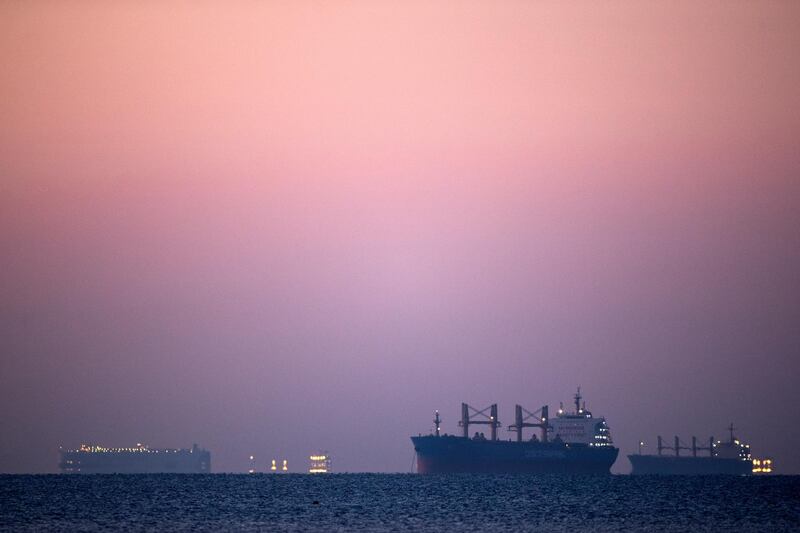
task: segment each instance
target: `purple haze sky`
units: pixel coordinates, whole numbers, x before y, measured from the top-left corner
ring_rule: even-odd
[[[800,473],[800,392],[800,3],[794,2],[239,2],[3,2],[0,6],[0,472],[56,471],[58,447],[93,442],[107,445],[206,446],[216,471],[243,471],[252,452],[263,469],[268,458],[288,458],[293,471],[304,469],[309,451],[328,449],[339,471],[408,471],[413,451],[408,435],[430,431],[433,409],[441,409],[445,431],[454,433],[461,400],[481,407],[498,401],[502,423],[510,424],[514,404],[558,406],[582,384],[590,410],[606,416],[622,453],[633,452],[640,437],[653,446],[656,435],[719,436],[732,420],[757,455],[772,454],[780,472]],[[629,470],[623,457],[613,470]]]

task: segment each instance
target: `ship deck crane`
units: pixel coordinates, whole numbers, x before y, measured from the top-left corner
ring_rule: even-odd
[[[522,442],[522,432],[524,427],[533,427],[541,429],[541,442],[548,442],[548,428],[549,406],[543,406],[537,411],[532,413],[528,411],[518,404],[515,407],[515,424],[509,426],[508,431],[516,431],[517,435],[517,442]],[[538,421],[536,422],[526,422],[531,419]]]
[[[501,424],[498,419],[498,411],[497,404],[493,404],[489,407],[479,410],[472,407],[465,403],[462,403],[462,418],[458,425],[463,428],[463,436],[469,439],[469,425],[489,425],[491,432],[491,441],[497,441],[497,429]],[[473,420],[476,417],[484,417],[484,419]]]

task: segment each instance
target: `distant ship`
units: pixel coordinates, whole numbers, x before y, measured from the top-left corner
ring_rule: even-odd
[[[94,445],[83,445],[76,450],[61,450],[59,467],[62,473],[73,474],[98,474],[163,473],[209,473],[211,467],[209,451],[199,448],[195,445],[190,449],[154,449],[138,443],[136,447],[126,448],[110,448]]]
[[[697,446],[697,439],[692,437],[692,446],[684,446],[679,438],[675,436],[673,446],[664,445],[661,436],[657,436],[657,455],[632,454],[628,456],[633,467],[632,474],[677,475],[748,475],[773,473],[772,459],[756,459],[751,456],[750,446],[740,441],[733,433],[734,429],[732,423],[728,428],[730,434],[728,442],[716,441],[711,437],[708,442],[708,446]],[[680,455],[681,450],[691,450],[691,455]],[[663,454],[663,450],[671,450],[675,454]]]
[[[431,435],[411,437],[416,454],[417,472],[423,474],[450,473],[588,473],[607,474],[618,455],[619,450],[613,444],[605,418],[594,418],[583,402],[579,387],[575,397],[575,412],[566,412],[562,405],[554,419],[549,419],[547,405],[532,413],[517,405],[515,409],[515,423],[507,429],[516,432],[516,439],[505,441],[497,439],[497,428],[501,426],[498,417],[496,404],[479,411],[462,403],[462,420],[458,423],[463,429],[462,436],[442,435],[440,429],[441,421],[437,410],[434,420],[435,430]],[[491,430],[489,439],[477,432],[470,438],[470,425],[487,424]],[[541,437],[534,435],[528,440],[523,440],[523,428],[539,428]]]
[[[332,472],[332,459],[329,453],[324,451],[319,451],[309,456],[310,465],[308,471],[311,474],[323,474]]]

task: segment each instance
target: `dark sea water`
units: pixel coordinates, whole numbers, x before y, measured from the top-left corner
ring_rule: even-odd
[[[210,475],[0,476],[0,530],[41,531],[150,530],[216,531],[235,530],[296,531],[747,531],[800,531],[800,477],[683,477],[476,475],[421,476],[408,474],[258,475]]]

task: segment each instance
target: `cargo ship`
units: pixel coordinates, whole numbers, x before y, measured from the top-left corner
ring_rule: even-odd
[[[437,410],[434,420],[435,428],[433,434],[411,437],[416,454],[417,472],[423,474],[452,473],[534,473],[607,474],[618,455],[619,449],[613,446],[609,428],[604,418],[595,418],[582,402],[580,387],[575,395],[575,412],[568,412],[561,406],[553,419],[549,419],[549,406],[543,406],[537,411],[531,413],[518,404],[515,408],[515,423],[507,428],[517,436],[512,440],[498,440],[496,430],[501,427],[496,403],[483,410],[476,410],[466,403],[462,403],[461,436],[441,434],[441,420]],[[470,437],[470,428],[478,425],[487,425],[491,434],[488,438],[480,431]],[[539,436],[534,434],[527,440],[523,438],[523,428],[538,428]]]
[[[136,447],[124,448],[108,448],[96,445],[82,445],[76,450],[60,450],[60,461],[59,466],[62,473],[69,474],[116,474],[161,473],[210,473],[210,452],[195,445],[190,449],[155,449],[138,443]]]
[[[732,423],[728,428],[729,440],[725,442],[710,437],[707,446],[698,446],[696,437],[692,437],[692,446],[685,446],[678,436],[674,436],[674,444],[670,446],[665,445],[661,436],[657,436],[657,455],[641,455],[642,441],[640,441],[640,453],[627,456],[633,467],[632,474],[637,475],[738,475],[769,474],[773,472],[772,459],[756,459],[751,456],[750,446],[739,440],[734,434],[734,427]],[[691,455],[681,455],[681,450],[691,450]],[[671,450],[672,454],[664,454],[664,450]]]

